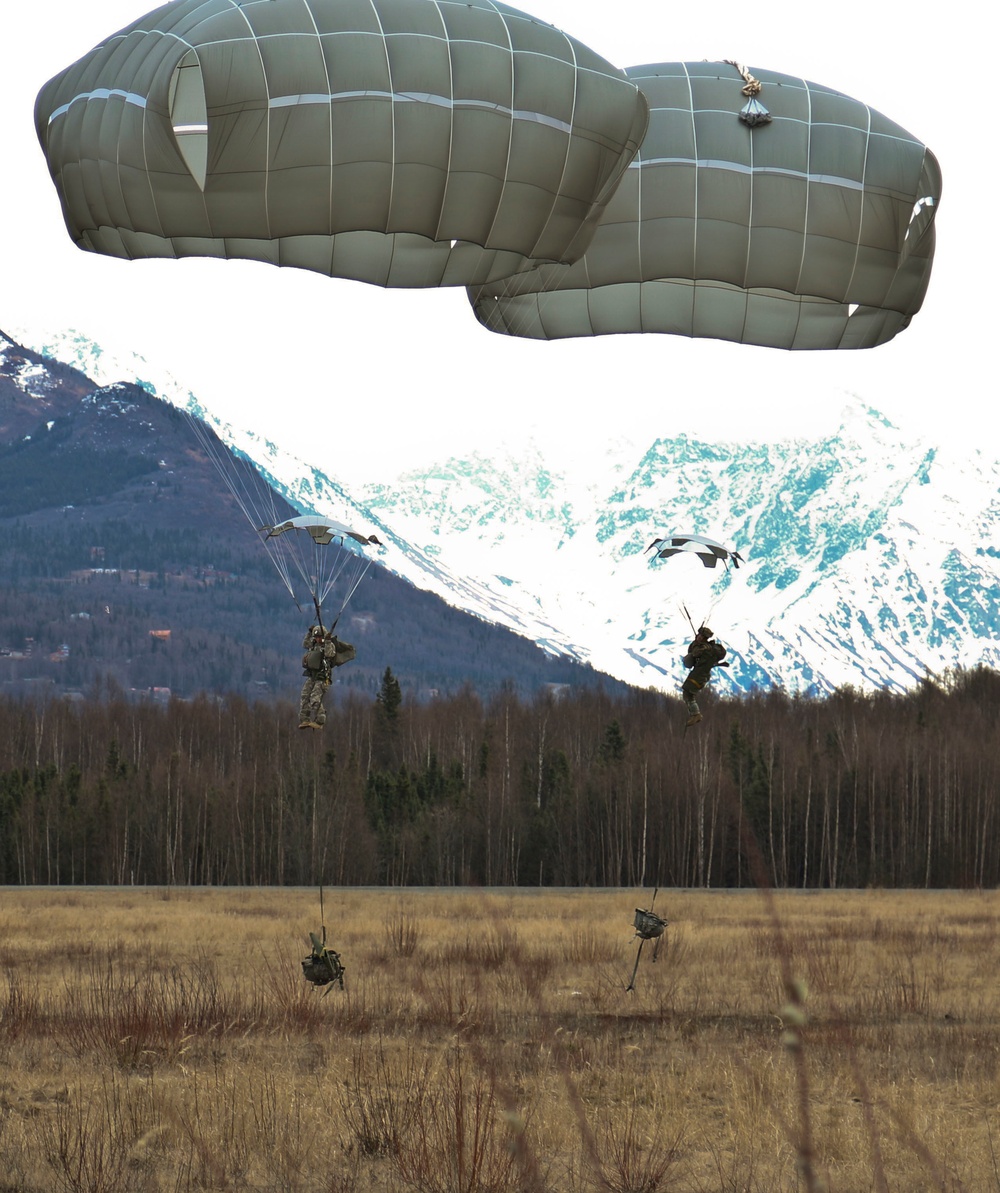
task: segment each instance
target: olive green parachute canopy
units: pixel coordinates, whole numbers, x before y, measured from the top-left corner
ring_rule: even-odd
[[[929,280],[934,246],[933,220],[942,185],[934,154],[905,130],[858,101],[795,77],[754,69],[752,79],[761,89],[748,103],[739,67],[725,63],[668,63],[627,69],[650,103],[650,124],[639,153],[608,206],[589,249],[576,265],[548,266],[468,290],[478,319],[494,332],[548,339],[621,333],[658,332],[793,349],[867,348],[883,343],[905,328],[921,304]]]
[[[389,286],[414,287],[472,284],[513,273],[529,261],[574,262],[588,245],[605,205],[642,139],[649,114],[643,96],[621,71],[572,38],[516,9],[485,0],[178,0],[162,6],[110,38],[44,86],[36,103],[36,125],[74,242],[85,249],[123,258],[202,256],[249,258]]]

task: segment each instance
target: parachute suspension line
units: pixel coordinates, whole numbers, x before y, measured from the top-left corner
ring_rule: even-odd
[[[719,604],[726,595],[726,588],[719,592],[713,584],[708,606],[701,619],[700,624],[703,625],[711,623],[715,612]]]
[[[365,557],[360,560],[356,573],[348,585],[343,600],[330,628],[331,632],[335,629],[344,611],[366,574],[372,562],[370,558]]]
[[[327,548],[317,545],[310,536],[308,545],[302,542],[299,531],[291,530],[278,535],[269,533],[265,539],[265,545],[273,540],[272,557],[278,556],[287,572],[289,563],[293,565],[305,588],[311,596],[318,620],[321,625],[321,605],[336,581],[338,573],[334,566],[337,553],[333,553],[329,559],[323,553]]]
[[[709,607],[705,616],[703,619],[703,624],[710,622],[717,607],[722,598],[726,594],[720,593],[710,602]]]
[[[719,585],[713,584],[712,590],[715,594],[711,599],[708,610],[703,620],[703,624],[713,618],[716,609],[728,592],[730,580],[730,573],[735,569],[727,560],[723,560],[723,565],[726,575],[726,584],[720,589]]]
[[[533,270],[517,275],[518,281],[522,280],[527,290],[521,295],[522,303],[516,319],[513,323],[513,335],[520,337],[530,321],[535,321],[540,336],[544,339],[549,339],[545,329],[546,306],[557,306],[560,300],[559,290],[548,290],[544,284],[532,292],[534,274],[540,277],[553,273],[558,266],[542,265]],[[588,313],[590,306],[590,297],[588,293],[587,303]]]
[[[683,614],[691,628],[693,634],[697,635],[700,628],[707,624],[711,621],[712,615],[720,598],[715,598],[717,599],[711,602],[707,611],[701,618],[697,627],[685,603],[678,602],[678,610]]]
[[[750,127],[771,122],[772,117],[769,111],[759,100],[759,96],[762,90],[762,84],[749,71],[746,66],[735,61],[726,59],[725,63],[734,67],[742,77],[745,85],[741,89],[741,93],[747,97],[747,102],[739,113],[740,120]]]
[[[544,331],[545,304],[554,305],[561,299],[557,288],[549,292],[544,283],[539,287],[534,284],[538,278],[545,278],[555,271],[567,267],[547,263],[511,275],[492,283],[486,283],[477,288],[477,296],[488,295],[496,304],[488,324],[494,331],[518,338],[548,338]],[[532,331],[532,324],[537,328],[537,336]]]
[[[254,489],[259,489],[259,483],[252,488],[248,483],[246,475],[242,475],[230,465],[234,457],[245,474],[250,467],[246,462],[233,454],[201,420],[188,413],[187,417],[198,440],[218,472],[221,478],[250,522],[255,523],[262,504],[259,492],[255,496]],[[273,508],[273,501],[269,503]]]
[[[259,532],[263,524],[278,521],[278,511],[275,505],[273,491],[248,461],[229,450],[209,427],[189,411],[184,413],[196,438],[221,479],[252,527]],[[275,544],[270,544],[265,537],[263,544],[284,586],[295,601],[296,596],[285,558]]]
[[[316,567],[315,589],[313,595],[314,601],[321,605],[332,590],[340,581],[349,568],[354,568],[344,581],[345,591],[334,624],[338,620],[360,584],[372,562],[370,557],[357,554],[341,542],[341,546],[315,547],[314,556]],[[325,575],[322,574],[320,551],[326,551],[329,562]]]
[[[313,515],[299,516],[292,505],[278,493],[279,483],[265,471],[258,469],[248,457],[226,447],[212,429],[189,412],[184,412],[198,442],[238,506],[253,528],[287,591],[300,611],[311,603],[318,626],[323,627],[323,604],[337,585],[347,588],[337,615],[338,620],[373,561],[370,556],[348,544],[348,539],[355,540],[365,548],[379,541],[373,536],[366,536],[338,522],[326,522],[322,517]],[[306,601],[303,589],[310,594]]]

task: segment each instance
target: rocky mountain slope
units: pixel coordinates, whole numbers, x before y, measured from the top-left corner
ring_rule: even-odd
[[[301,636],[314,611],[291,600],[247,519],[212,462],[211,431],[196,431],[192,417],[149,393],[136,379],[97,384],[80,370],[55,362],[0,333],[0,572],[0,690],[87,691],[108,681],[126,690],[191,695],[200,690],[295,696],[301,681]],[[388,666],[410,694],[458,691],[467,684],[486,696],[508,683],[527,696],[548,685],[616,683],[540,649],[530,641],[455,609],[374,562],[340,622],[340,633],[358,647],[358,660],[336,676],[345,689],[374,695]],[[311,506],[336,494],[333,484],[299,466],[290,485]],[[296,512],[272,494],[277,518]],[[218,442],[213,454],[228,457]],[[371,527],[389,535],[376,520]]]
[[[525,635],[552,653],[580,660],[627,682],[673,688],[680,676],[678,658],[689,631],[684,609],[697,621],[712,618],[735,663],[719,682],[742,690],[776,684],[793,691],[824,692],[841,685],[903,690],[930,672],[1000,662],[1000,461],[983,450],[959,454],[907,438],[877,412],[857,402],[846,409],[839,431],[822,439],[758,443],[707,442],[682,436],[614,445],[601,468],[554,471],[538,443],[516,454],[488,452],[429,464],[346,491],[334,479],[287,456],[250,428],[216,427],[221,436],[260,464],[294,505],[373,522],[387,543],[384,562],[390,570],[466,611]],[[656,560],[645,552],[653,538],[679,530],[707,534],[739,549],[747,564],[736,572],[707,572],[690,559]],[[199,409],[195,399],[144,363],[116,362],[111,372],[131,369],[170,400]],[[67,336],[48,348],[62,359],[94,362],[94,347]]]

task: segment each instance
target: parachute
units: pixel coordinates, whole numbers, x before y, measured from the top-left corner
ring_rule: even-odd
[[[340,607],[331,625],[335,626],[341,614],[363,579],[371,563],[371,557],[348,546],[348,540],[365,548],[382,545],[376,536],[363,534],[335,520],[315,515],[303,515],[287,519],[278,525],[263,525],[259,527],[263,542],[291,594],[295,596],[294,573],[304,584],[312,598],[318,622],[323,624],[322,607],[331,592],[341,581]]]
[[[251,259],[391,287],[465,286],[479,323],[502,334],[541,339],[654,332],[798,350],[869,348],[902,332],[920,308],[930,278],[942,177],[934,154],[914,136],[862,102],[802,78],[725,62],[672,62],[618,69],[572,36],[494,0],[173,0],[109,38],[43,86],[35,105],[36,128],[72,239],[83,249],[121,258],[209,256]]]
[[[42,87],[35,105],[36,130],[59,194],[69,234],[82,249],[122,258],[209,256],[251,259],[394,288],[487,283],[538,261],[571,262],[582,254],[617,183],[636,152],[649,119],[645,98],[625,74],[578,41],[543,22],[491,0],[178,0],[161,6],[102,43]]]
[[[299,530],[306,531],[317,545],[327,545],[338,538],[342,540],[349,538],[363,546],[371,544],[381,545],[378,539],[373,535],[366,536],[336,521],[312,515],[304,515],[288,519],[278,525],[260,527],[268,539],[285,532]]]
[[[683,552],[694,554],[700,559],[706,568],[715,568],[721,559],[725,566],[731,565],[736,569],[745,561],[738,553],[707,537],[691,534],[684,534],[655,539],[646,550],[655,550],[658,558],[667,559]]]
[[[646,549],[646,555],[652,552],[651,563],[663,567],[667,600],[672,597],[694,629],[706,623],[731,586],[732,574],[746,562],[738,551],[704,535],[684,532],[655,538]],[[698,619],[692,618],[688,606],[693,606]]]
[[[637,155],[608,205],[589,249],[575,265],[547,265],[467,289],[478,321],[497,333],[540,339],[654,332],[790,349],[868,348],[884,343],[904,329],[921,306],[930,276],[935,241],[933,222],[941,191],[941,174],[934,154],[911,134],[859,101],[800,78],[754,68],[756,77],[735,63],[677,62],[627,68],[625,73],[645,94],[651,111],[648,130]]]
[[[311,604],[318,623],[324,625],[324,607],[329,600],[336,606],[328,627],[333,628],[364,578],[373,560],[372,548],[383,546],[375,535],[365,533],[334,519],[317,514],[297,515],[275,489],[270,478],[260,471],[249,459],[228,449],[206,424],[190,413],[187,420],[203,450],[260,540],[287,591],[299,608]]]

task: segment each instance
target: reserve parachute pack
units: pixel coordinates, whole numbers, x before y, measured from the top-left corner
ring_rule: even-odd
[[[337,637],[333,639],[336,651],[333,662],[333,666],[340,666],[356,658],[356,650],[354,646],[348,643],[341,642]]]

